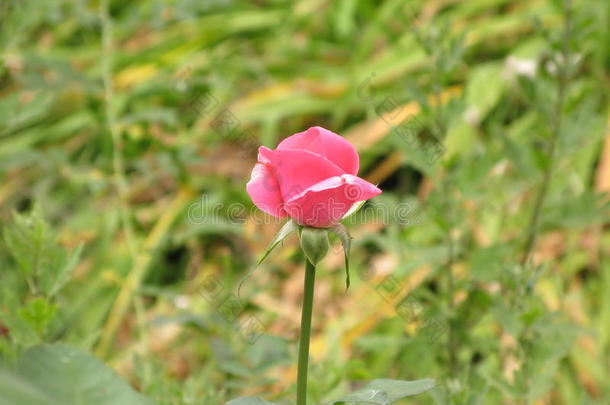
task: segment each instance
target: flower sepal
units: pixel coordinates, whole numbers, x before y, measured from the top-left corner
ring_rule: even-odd
[[[351,245],[352,238],[347,229],[343,224],[337,223],[332,227],[328,229],[337,235],[341,241],[344,253],[345,262],[346,282],[346,290],[348,290],[350,286],[350,282],[349,259],[350,255]]]
[[[265,253],[257,263],[256,267],[260,266],[269,255],[274,249],[278,245],[287,237],[293,232],[298,229],[299,229],[299,225],[291,219],[287,221],[276,235]]]
[[[328,232],[331,232],[338,236],[344,250],[346,279],[346,290],[349,289],[350,283],[349,260],[352,238],[344,225],[338,223],[328,228],[323,228],[309,227],[297,224],[294,220],[288,220],[277,234],[265,253],[257,263],[255,270],[281,242],[293,232],[298,230],[300,245],[305,255],[310,262],[315,265],[324,258],[328,251],[330,246]]]

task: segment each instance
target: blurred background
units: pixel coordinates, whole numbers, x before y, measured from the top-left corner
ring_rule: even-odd
[[[348,138],[361,153],[361,175],[385,191],[346,223],[353,236],[351,287],[346,291],[342,252],[338,243],[318,268],[311,353],[310,390],[312,404],[327,403],[373,378],[438,379],[438,388],[403,403],[428,404],[610,404],[610,245],[608,193],[610,189],[609,75],[610,71],[610,5],[607,1],[495,0],[374,1],[370,0],[166,0],[136,1],[0,0],[0,355],[9,372],[0,375],[0,389],[32,358],[33,364],[53,353],[32,352],[32,345],[60,342],[96,356],[142,394],[159,404],[218,404],[243,394],[289,404],[295,394],[296,356],[304,262],[294,236],[278,247],[254,273],[253,268],[282,224],[255,210],[245,190],[260,144],[273,148],[285,137],[318,124]]]

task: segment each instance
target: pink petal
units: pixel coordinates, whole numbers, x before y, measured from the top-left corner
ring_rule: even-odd
[[[259,147],[259,162],[265,162],[271,168],[280,188],[283,200],[287,201],[302,193],[315,184],[332,177],[344,174],[344,171],[333,163],[322,156],[305,150],[295,150],[291,149],[275,150],[271,150],[265,147]]]
[[[349,210],[355,202],[367,200],[381,193],[381,190],[372,184],[356,176],[346,174],[332,177],[313,185],[303,192],[286,201],[284,208],[290,217],[300,224],[316,227],[328,227],[338,222]]]
[[[287,216],[287,214],[283,207],[283,201],[278,183],[271,169],[264,163],[257,163],[252,171],[251,177],[246,186],[247,191],[255,205],[263,211],[273,216],[281,218]]]
[[[297,133],[285,139],[278,145],[277,150],[288,149],[306,150],[323,156],[338,166],[346,173],[356,175],[359,169],[359,157],[355,149],[351,143],[341,136],[321,127],[317,126],[309,129],[303,132]]]

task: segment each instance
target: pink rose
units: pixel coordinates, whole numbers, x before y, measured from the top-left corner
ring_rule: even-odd
[[[349,210],[355,202],[367,200],[381,193],[377,187],[357,176],[359,168],[359,157],[354,147],[342,137],[321,127],[312,127],[305,131],[293,135],[283,140],[274,151],[265,147],[259,147],[258,162],[253,169],[251,178],[246,187],[248,193],[257,207],[270,215],[281,218],[289,216],[299,224],[314,227],[328,227],[338,222]]]

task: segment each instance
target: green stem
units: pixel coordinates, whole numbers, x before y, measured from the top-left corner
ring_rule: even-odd
[[[448,236],[448,242],[449,250],[447,264],[446,268],[447,272],[448,308],[451,312],[448,321],[448,349],[449,369],[451,377],[456,377],[458,372],[457,355],[458,348],[455,333],[455,322],[454,305],[453,301],[455,292],[455,281],[453,273],[453,267],[455,258],[454,251],[454,244],[453,237],[450,229]]]
[[[113,27],[112,19],[109,12],[110,0],[103,0],[100,5],[100,17],[102,29],[101,64],[101,74],[104,93],[105,123],[111,138],[112,146],[112,157],[113,179],[118,196],[118,205],[120,218],[125,236],[126,245],[130,254],[131,259],[134,260],[136,255],[136,249],[135,234],[129,210],[129,186],[125,176],[125,166],[123,154],[123,139],[117,125],[117,115],[114,106],[114,87],[112,75]]]
[[[551,136],[549,152],[549,161],[544,173],[542,184],[534,204],[534,207],[529,221],[527,238],[521,262],[522,267],[526,265],[534,249],[539,229],[539,225],[542,209],[553,173],[557,150],[557,144],[562,132],[562,123],[563,107],[567,89],[569,76],[568,67],[570,55],[569,42],[571,38],[571,19],[572,15],[571,2],[566,0],[564,4],[565,14],[565,22],[563,32],[562,47],[561,51],[562,59],[561,64],[558,68],[558,77],[557,96],[553,114],[550,118],[551,124]]]
[[[301,332],[299,344],[297,385],[297,405],[306,405],[307,389],[307,376],[309,357],[309,348],[310,340],[314,290],[315,276],[315,267],[310,261],[306,259],[303,305],[302,309],[301,326]]]

